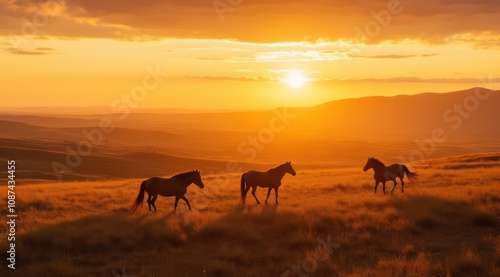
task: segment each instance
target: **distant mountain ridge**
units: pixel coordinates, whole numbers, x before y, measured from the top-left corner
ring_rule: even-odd
[[[435,128],[449,129],[459,134],[476,135],[500,135],[500,125],[497,121],[500,117],[500,91],[489,90],[482,88],[473,88],[468,90],[446,93],[425,93],[413,95],[401,95],[389,97],[377,96],[361,98],[344,99],[325,103],[315,107],[303,109],[296,109],[297,113],[302,115],[303,119],[298,116],[297,123],[292,128],[296,131],[309,129],[314,132],[321,132],[349,130],[375,131],[387,132],[391,134],[423,134]]]
[[[424,93],[415,95],[379,96],[338,100],[311,107],[291,107],[265,111],[239,112],[164,114],[132,113],[122,120],[118,114],[74,116],[70,118],[47,116],[0,114],[0,162],[13,158],[17,158],[21,169],[18,173],[26,179],[55,179],[52,162],[65,163],[69,152],[90,141],[86,134],[98,131],[100,119],[108,118],[117,129],[102,136],[102,143],[92,145],[92,154],[83,157],[83,163],[65,176],[71,180],[81,180],[101,178],[130,178],[163,175],[184,170],[200,169],[212,171],[225,171],[229,161],[236,161],[248,169],[267,169],[276,164],[292,160],[298,168],[355,165],[364,163],[367,156],[383,157],[383,161],[400,162],[399,157],[407,159],[414,151],[427,153],[421,157],[426,159],[479,152],[500,152],[500,92],[481,88],[473,88],[468,90],[446,93]],[[441,136],[448,138],[444,142],[422,145],[432,139],[434,130],[440,130]]]
[[[495,120],[500,117],[500,91],[481,88],[472,88],[467,90],[444,93],[424,93],[412,95],[384,96],[374,96],[336,100],[312,107],[296,107],[280,108],[296,115],[284,132],[293,132],[334,135],[344,132],[355,132],[359,135],[365,136],[367,131],[403,135],[415,135],[426,133],[434,128],[443,128],[451,129],[458,134],[477,135],[500,135],[500,125]],[[119,114],[82,115],[82,118],[70,117],[24,115],[16,115],[6,114],[0,115],[0,120],[19,122],[53,128],[78,128],[89,127],[98,125],[99,120],[105,117],[112,119],[114,124],[122,128],[160,130],[173,133],[177,130],[209,130],[247,132],[252,132],[261,128],[267,124],[271,118],[275,116],[275,110],[261,111],[190,113],[154,114],[148,113],[132,113],[122,120]]]

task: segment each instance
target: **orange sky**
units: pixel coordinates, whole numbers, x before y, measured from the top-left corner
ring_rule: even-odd
[[[110,106],[131,96],[133,105],[139,107],[163,107],[209,109],[257,109],[293,105],[313,105],[336,99],[372,95],[410,94],[428,91],[452,91],[478,86],[500,89],[500,7],[496,0],[435,0],[405,1],[359,0],[349,1],[331,0],[301,1],[287,0],[265,1],[222,0],[218,1],[172,0],[121,1],[75,0],[32,1],[0,0],[0,69],[2,106]],[[284,82],[292,71],[305,77],[307,81],[302,87],[292,87]],[[154,77],[149,71],[159,71]]]

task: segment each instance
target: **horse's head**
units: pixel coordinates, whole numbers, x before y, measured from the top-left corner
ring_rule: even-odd
[[[198,170],[197,170],[193,172],[193,176],[192,183],[193,183],[199,187],[202,188],[204,188],[204,185],[201,178],[201,172]]]
[[[285,168],[286,172],[292,175],[293,176],[297,175],[296,174],[296,173],[291,164],[291,161],[290,161],[286,163],[285,164]]]
[[[366,164],[363,169],[364,172],[365,170],[365,172],[370,169],[373,168],[374,164],[373,166],[373,158],[368,158],[368,160]]]

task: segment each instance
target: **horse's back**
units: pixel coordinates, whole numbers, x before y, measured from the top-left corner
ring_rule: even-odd
[[[146,180],[145,180],[147,188],[149,186],[155,186],[160,183],[161,183],[162,180],[165,180],[165,178],[157,177],[152,177],[150,178]]]
[[[245,175],[253,175],[258,174],[256,175],[260,174],[265,173],[265,172],[253,170],[246,172]]]
[[[280,180],[268,172],[254,171],[250,171],[245,174],[245,180],[247,184],[252,186],[255,185],[261,187],[263,187],[276,186],[280,184]]]
[[[145,187],[146,191],[150,191],[157,190],[157,188],[160,182],[161,178],[159,177],[152,177],[150,178],[145,180]]]
[[[171,178],[152,177],[146,180],[146,190],[152,193],[157,193],[163,196],[178,196],[183,195],[187,192],[186,188],[182,186],[176,182]]]
[[[257,178],[265,177],[266,173],[267,172],[264,172],[252,170],[253,171],[249,171],[244,174],[246,180],[250,179]]]
[[[400,164],[393,164],[389,166],[388,165],[387,170],[388,170],[396,175],[400,176],[401,178],[404,174],[404,170],[402,165]]]

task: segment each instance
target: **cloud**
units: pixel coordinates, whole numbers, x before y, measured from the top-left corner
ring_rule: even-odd
[[[371,59],[405,59],[410,58],[429,57],[433,57],[437,55],[438,54],[424,54],[422,55],[351,55],[348,57],[352,58]]]
[[[479,78],[430,78],[408,77],[393,77],[389,78],[379,78],[357,79],[320,79],[316,80],[317,82],[338,83],[357,83],[364,82],[397,83],[448,83],[446,84],[461,83],[467,84],[476,83],[481,83],[483,79]],[[488,78],[488,82],[493,83],[500,83],[500,78]]]
[[[458,35],[469,36],[468,43],[479,44],[471,39],[477,34],[482,34],[489,43],[482,47],[498,47],[499,38],[489,39],[487,35],[498,36],[500,7],[497,0],[431,0],[409,1],[387,0],[315,0],[309,1],[287,0],[261,0],[243,1],[239,4],[224,11],[217,11],[212,1],[186,0],[146,0],[142,1],[128,0],[56,0],[45,2],[53,4],[42,4],[37,0],[0,0],[0,35],[22,32],[22,17],[32,21],[35,14],[45,15],[50,23],[40,27],[45,35],[60,37],[103,37],[116,39],[143,40],[166,38],[197,38],[232,39],[253,42],[313,41],[320,39],[336,40],[341,39],[354,40],[363,39],[368,43],[375,43],[385,40],[419,39],[429,43],[445,43]],[[391,4],[399,7],[400,12],[390,13],[387,6]],[[236,1],[220,0],[225,3],[233,3]],[[223,13],[223,22],[218,16]]]
[[[12,54],[23,55],[34,55],[32,56],[42,55],[55,54],[54,49],[50,48],[43,47],[39,47],[35,49],[30,50],[28,49],[22,49],[11,47],[10,47],[6,49],[6,51]]]
[[[218,57],[201,57],[197,58],[198,60],[209,61],[226,61],[231,60],[230,58]]]
[[[276,82],[279,80],[277,79],[272,77],[262,76],[251,77],[243,76],[232,77],[226,76],[185,76],[184,79],[192,80],[207,81],[231,81],[252,82]]]
[[[314,63],[324,61],[345,61],[357,59],[375,60],[394,59],[413,59],[432,58],[446,54],[441,48],[427,46],[422,47],[418,41],[406,41],[402,43],[384,43],[382,48],[378,45],[364,45],[360,43],[351,43],[343,41],[320,41],[312,43],[308,42],[280,43],[255,43],[230,40],[173,39],[163,41],[169,49],[176,49],[176,57],[191,59],[208,63],[212,62],[217,63],[271,63],[275,64],[279,63],[294,64],[286,67],[296,67],[300,64],[307,63]]]
[[[313,83],[324,84],[347,83],[351,84],[354,83],[425,83],[448,84],[478,84],[484,82],[484,78],[479,77],[477,78],[424,78],[408,76],[404,77],[373,78],[357,79],[338,79],[332,78],[328,79],[322,78],[308,78],[309,82]],[[178,80],[203,81],[209,82],[212,81],[227,81],[250,82],[282,82],[279,76],[285,73],[301,71],[303,70],[289,69],[277,70],[271,69],[265,70],[272,74],[278,74],[275,76],[195,76],[173,77]],[[488,83],[500,83],[500,78],[488,77],[487,79]],[[242,70],[240,72],[246,72],[248,71]]]
[[[52,51],[55,49],[51,48],[43,47],[39,47],[34,50],[41,51]]]

